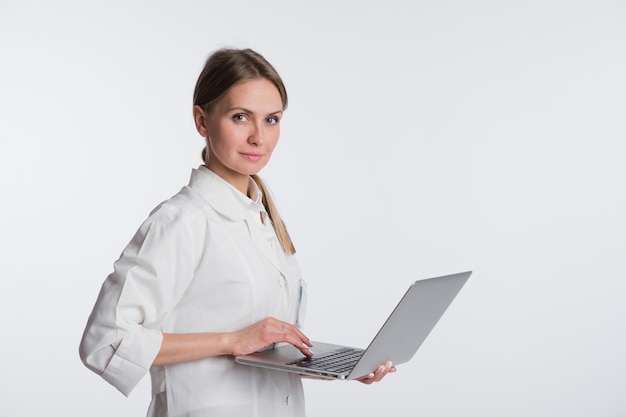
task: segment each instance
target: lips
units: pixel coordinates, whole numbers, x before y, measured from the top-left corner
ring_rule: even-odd
[[[241,154],[243,158],[253,162],[256,162],[262,159],[263,158],[263,154],[257,153],[241,153]]]

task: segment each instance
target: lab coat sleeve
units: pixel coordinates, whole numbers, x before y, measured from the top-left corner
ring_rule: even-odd
[[[177,207],[159,207],[142,225],[114,265],[114,270],[105,280],[88,321],[79,349],[83,363],[127,396],[148,371],[160,349],[163,337],[161,329],[169,311],[174,307],[188,286],[201,254],[201,241],[198,237],[204,228],[198,215],[190,220]]]

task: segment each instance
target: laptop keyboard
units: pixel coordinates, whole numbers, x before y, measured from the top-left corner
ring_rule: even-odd
[[[336,350],[317,355],[313,357],[301,359],[296,361],[290,362],[289,365],[294,365],[305,368],[316,369],[339,373],[351,370],[356,364],[364,352],[362,349],[346,348],[341,348]]]

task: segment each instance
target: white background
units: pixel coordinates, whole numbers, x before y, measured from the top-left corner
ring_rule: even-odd
[[[121,1],[0,1],[0,179],[2,200],[0,222],[1,328],[0,414],[4,416],[69,415],[79,416],[144,415],[149,401],[149,377],[127,399],[81,364],[77,350],[82,331],[101,284],[115,260],[150,209],[179,190],[199,161],[203,144],[191,121],[191,94],[208,53],[221,46],[253,47],[267,57],[283,76],[290,98],[280,143],[269,166],[261,173],[270,185],[296,244],[302,269],[310,287],[306,327],[309,337],[365,346],[412,280],[472,269],[475,273],[413,360],[381,384],[366,386],[352,382],[306,381],[309,417],[335,416],[343,409],[360,416],[626,416],[626,281],[626,194],[626,4],[622,1],[471,1],[297,2]]]

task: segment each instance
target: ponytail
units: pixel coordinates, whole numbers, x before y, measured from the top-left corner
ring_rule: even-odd
[[[267,188],[260,178],[256,175],[252,175],[252,177],[262,193],[262,202],[267,212],[272,223],[279,241],[284,252],[289,255],[293,255],[296,251],[292,241],[288,233],[286,226],[282,220]]]

